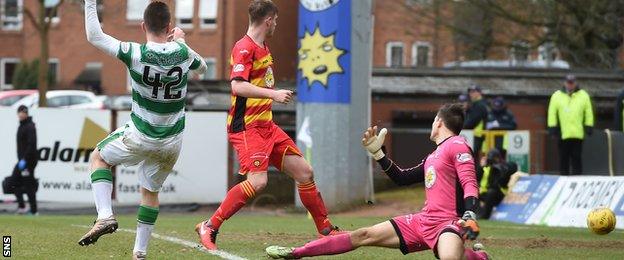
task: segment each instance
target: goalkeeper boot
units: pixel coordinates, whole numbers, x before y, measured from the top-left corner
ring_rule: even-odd
[[[201,244],[207,249],[210,250],[217,250],[216,242],[216,238],[218,233],[218,230],[213,228],[210,224],[209,221],[204,221],[197,224],[195,230],[198,234],[199,235]]]
[[[138,251],[137,252],[133,252],[133,260],[143,260],[147,259],[147,254],[146,252]]]
[[[334,226],[333,225],[331,226],[326,228],[322,230],[321,231],[318,236],[320,238],[322,238],[326,236],[333,236],[341,234],[348,233],[348,231],[344,231],[339,228],[340,227]]]
[[[94,225],[77,243],[82,246],[86,246],[94,243],[98,240],[100,236],[107,234],[112,233],[116,231],[118,227],[118,223],[114,217],[115,216],[111,216],[111,217],[94,221]]]
[[[265,250],[268,256],[274,259],[296,259],[293,255],[294,248],[290,247],[272,246],[268,246]]]

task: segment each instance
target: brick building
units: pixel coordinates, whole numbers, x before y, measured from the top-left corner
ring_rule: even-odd
[[[443,102],[451,101],[470,84],[476,82],[483,85],[487,95],[502,95],[508,97],[511,109],[517,112],[519,128],[540,131],[545,128],[545,116],[548,97],[560,84],[565,70],[535,70],[512,74],[513,69],[501,72],[491,69],[485,71],[442,69],[435,69],[464,59],[452,33],[438,22],[424,22],[414,13],[421,8],[419,0],[375,0],[373,8],[374,21],[372,63],[375,68],[372,77],[373,89],[372,122],[389,127],[406,128],[428,128],[434,110]],[[186,32],[187,43],[207,60],[209,67],[204,83],[211,87],[216,84],[222,87],[211,88],[209,109],[226,110],[229,104],[228,65],[230,50],[234,43],[244,35],[247,27],[247,0],[166,0],[172,8],[173,22]],[[86,70],[95,71],[104,94],[128,94],[128,78],[125,66],[114,58],[105,55],[87,42],[84,30],[84,15],[80,1],[65,1],[56,14],[50,33],[50,61],[57,79],[56,89],[80,88],[76,81]],[[11,89],[11,75],[18,61],[35,59],[39,53],[39,40],[34,27],[19,10],[26,8],[38,11],[37,2],[28,0],[0,0],[0,89]],[[280,10],[276,34],[268,43],[274,54],[277,86],[292,88],[296,73],[298,0],[274,0]],[[116,1],[102,1],[100,12],[103,30],[112,36],[124,41],[144,42],[144,36],[139,24],[147,0],[120,0]],[[579,76],[581,82],[595,98],[600,123],[606,126],[611,101],[618,90],[622,77],[591,72]],[[517,60],[543,60],[549,54],[540,49],[518,51],[510,46],[498,46],[488,56],[499,60],[501,64],[511,64]],[[293,105],[286,106],[276,105],[276,121],[294,131]],[[523,30],[498,25],[496,30]],[[48,5],[56,4],[59,0],[45,0]],[[445,14],[451,10],[438,10]]]
[[[84,16],[81,1],[64,1],[53,20],[49,35],[50,61],[57,80],[55,89],[78,88],[76,81],[80,74],[88,68],[99,72],[103,94],[125,94],[128,90],[128,77],[125,67],[114,58],[105,55],[87,42],[84,30]],[[242,0],[233,1],[219,0],[170,0],[174,23],[185,30],[187,43],[207,60],[210,69],[204,78],[219,80],[227,78],[230,47],[244,35],[248,23],[246,13],[248,1]],[[11,0],[1,0],[0,13],[0,75],[0,89],[12,89],[12,72],[20,61],[29,61],[38,57],[40,41],[34,27],[19,10],[23,9],[38,10],[37,1]],[[99,9],[103,30],[108,34],[122,41],[144,42],[145,38],[140,26],[144,7],[150,2],[141,0],[103,1]],[[276,63],[276,70],[282,72],[282,79],[286,77],[294,77],[296,41],[287,41],[277,37],[269,43],[273,49],[293,50],[274,52],[276,60],[292,61]],[[297,16],[296,12],[283,11],[280,15],[280,23],[279,36],[287,35],[295,39]],[[297,1],[275,0],[281,10],[297,10]],[[45,0],[50,7],[56,4],[59,0]]]
[[[374,1],[373,13],[374,17],[373,67],[441,67],[448,63],[465,59],[448,28],[437,22],[424,20],[418,11],[422,9],[421,1],[411,0]],[[188,44],[207,59],[210,69],[204,79],[227,80],[229,53],[231,46],[244,35],[247,25],[247,0],[166,0],[172,8],[173,23],[186,31]],[[128,79],[124,67],[113,58],[103,54],[87,43],[84,31],[84,17],[80,1],[65,1],[54,18],[49,38],[50,58],[57,81],[55,88],[78,88],[76,80],[87,67],[100,74],[101,88],[104,94],[127,94]],[[11,75],[17,63],[34,59],[39,55],[39,40],[34,27],[20,10],[26,8],[34,11],[38,10],[38,1],[12,0],[0,0],[0,89],[12,89]],[[296,64],[298,1],[288,0],[274,0],[280,10],[276,35],[268,41],[276,61],[275,70],[278,81],[291,81],[295,78]],[[104,32],[124,41],[144,42],[144,35],[140,27],[142,12],[148,0],[121,0],[117,1],[101,1],[100,16]],[[490,55],[503,62],[517,59],[539,60],[543,57],[538,49],[515,53],[513,47],[494,47]],[[53,6],[59,0],[45,0],[47,6]],[[439,10],[445,14],[451,10]]]

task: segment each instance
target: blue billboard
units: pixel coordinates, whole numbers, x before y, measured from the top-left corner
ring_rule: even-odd
[[[297,85],[297,96],[299,102],[326,103],[350,103],[351,95],[351,57],[350,53],[351,43],[351,0],[299,0],[298,48]]]

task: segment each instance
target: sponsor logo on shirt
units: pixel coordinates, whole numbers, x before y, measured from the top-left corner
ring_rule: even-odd
[[[457,161],[461,163],[464,163],[472,160],[472,155],[468,153],[461,153],[457,155]]]
[[[431,167],[428,167],[425,173],[425,184],[426,188],[430,188],[435,184],[436,178],[436,172],[434,166],[429,166]]]
[[[249,51],[245,49],[243,49],[238,52],[241,54],[249,54]]]
[[[245,68],[243,64],[236,64],[233,68],[233,72],[241,72],[245,70]]]
[[[267,71],[266,71],[264,79],[265,83],[266,86],[270,88],[274,85],[274,77],[273,72],[271,67],[268,67]]]

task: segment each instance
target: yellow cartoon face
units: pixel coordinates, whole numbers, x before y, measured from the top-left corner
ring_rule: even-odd
[[[341,55],[345,54],[345,50],[340,49],[335,46],[335,35],[331,34],[327,36],[323,36],[320,32],[318,26],[311,35],[307,30],[304,34],[304,37],[300,39],[300,47],[298,51],[299,60],[298,69],[302,72],[302,76],[308,80],[308,86],[310,86],[316,81],[317,81],[326,88],[329,76],[333,73],[343,73],[343,70],[338,61],[338,59]]]

